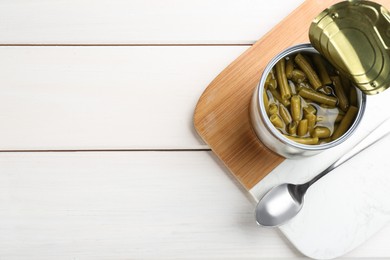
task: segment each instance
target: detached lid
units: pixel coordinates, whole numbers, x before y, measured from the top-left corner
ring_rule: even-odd
[[[331,64],[343,74],[350,78],[355,84],[359,88],[366,94],[376,94],[390,87],[390,13],[382,6],[376,3],[367,1],[344,1],[332,6],[324,11],[312,21],[309,31],[309,37],[312,44]]]

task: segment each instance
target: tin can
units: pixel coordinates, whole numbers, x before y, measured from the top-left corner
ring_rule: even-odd
[[[366,106],[366,96],[382,92],[390,86],[390,13],[382,6],[376,3],[367,1],[344,1],[330,7],[319,14],[313,21],[309,30],[309,36],[311,44],[302,44],[291,47],[283,51],[271,60],[264,70],[258,85],[253,95],[250,107],[250,116],[253,129],[260,140],[271,150],[286,158],[296,158],[313,155],[342,143],[350,137],[361,122]],[[290,140],[277,130],[269,120],[263,100],[263,94],[266,78],[269,73],[279,60],[287,56],[302,52],[320,54],[340,73],[349,78],[357,90],[358,112],[354,121],[347,131],[340,137],[330,142],[313,145],[306,145]]]
[[[279,60],[285,57],[299,53],[312,53],[319,54],[310,44],[301,44],[289,48],[281,52],[270,61],[264,70],[258,85],[253,95],[250,106],[250,116],[253,129],[259,139],[271,150],[286,158],[296,158],[314,155],[321,151],[331,148],[345,141],[355,130],[361,121],[363,116],[366,104],[366,95],[357,88],[358,113],[351,127],[339,138],[331,142],[317,145],[306,145],[295,142],[287,138],[274,127],[270,121],[263,101],[263,94],[266,78],[267,76]]]

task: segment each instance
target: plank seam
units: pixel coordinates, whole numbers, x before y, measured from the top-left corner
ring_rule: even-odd
[[[216,46],[216,47],[235,46],[250,46],[254,45],[250,43],[244,44],[42,44],[38,43],[40,44],[0,44],[0,47],[203,47],[203,46],[207,47],[211,47]]]
[[[203,149],[89,149],[91,150],[85,149],[75,149],[53,150],[0,150],[0,153],[37,153],[58,152],[109,152],[188,152],[207,151],[211,151],[211,149],[205,148]]]

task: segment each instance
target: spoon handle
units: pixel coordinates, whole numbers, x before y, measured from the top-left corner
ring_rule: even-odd
[[[306,190],[313,184],[325,175],[334,169],[338,167],[356,155],[369,147],[389,134],[390,134],[390,119],[388,118],[378,125],[375,129],[370,132],[357,144],[350,150],[338,159],[332,164],[322,172],[315,177],[307,183],[303,184],[301,189],[305,189]]]

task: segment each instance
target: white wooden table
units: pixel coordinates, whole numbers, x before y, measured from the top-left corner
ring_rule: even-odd
[[[253,215],[254,203],[197,135],[192,126],[193,110],[200,95],[211,80],[226,66],[303,1],[297,0],[267,2],[258,0],[186,0],[147,1],[133,0],[66,0],[0,0],[0,7],[0,228],[0,259],[270,259],[298,259],[303,258],[280,233],[272,229],[263,229],[256,226]],[[390,257],[390,224],[360,247],[346,255],[344,259],[353,259]]]

